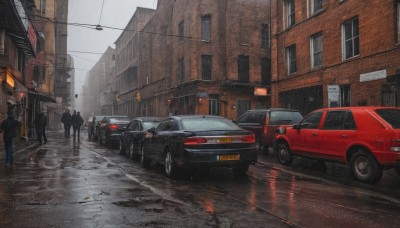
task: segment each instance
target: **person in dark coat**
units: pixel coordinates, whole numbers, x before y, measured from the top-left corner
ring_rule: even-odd
[[[65,110],[65,111],[62,116],[61,121],[63,123],[64,127],[65,138],[69,138],[70,136],[70,130],[72,122],[72,117],[69,110]]]
[[[15,119],[14,116],[13,112],[9,110],[7,114],[8,115],[7,119],[3,120],[1,123],[0,127],[3,133],[3,137],[6,153],[6,166],[7,168],[13,165],[13,159],[14,141],[18,134],[18,128],[21,124],[21,122]]]
[[[74,141],[76,137],[76,131],[78,134],[78,142],[80,139],[80,127],[83,125],[84,121],[79,112],[74,111],[74,113],[72,116],[73,134]]]
[[[42,143],[42,136],[45,144],[46,142],[47,144],[47,139],[45,131],[45,127],[47,126],[47,117],[41,109],[36,118],[35,124],[37,135],[38,140],[41,145]]]

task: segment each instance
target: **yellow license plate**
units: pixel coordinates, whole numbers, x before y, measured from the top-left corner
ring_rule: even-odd
[[[240,155],[220,155],[222,156],[218,156],[218,160],[221,161],[229,161],[240,160]]]
[[[232,141],[232,139],[230,138],[220,138],[219,141],[221,143],[231,143]]]

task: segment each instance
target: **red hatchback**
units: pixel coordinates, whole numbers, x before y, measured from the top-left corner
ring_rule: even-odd
[[[396,167],[399,172],[400,158],[400,108],[388,107],[341,107],[339,108],[328,108],[316,110],[308,115],[298,124],[291,126],[281,126],[277,131],[275,149],[278,161],[282,164],[289,165],[292,163],[294,156],[301,156],[343,163],[350,165],[352,174],[356,180],[368,183],[376,183],[381,179],[383,170]]]

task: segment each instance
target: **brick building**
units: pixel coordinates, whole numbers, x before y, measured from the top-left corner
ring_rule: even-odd
[[[299,109],[304,114],[321,107],[371,105],[400,106],[400,1],[386,0],[367,0],[363,1],[349,0],[273,0],[271,4],[272,70],[271,94],[273,107],[285,107]]]
[[[250,1],[225,1],[203,0],[193,1],[179,0],[173,1],[159,0],[156,12],[149,22],[144,27],[140,41],[138,72],[138,83],[135,95],[140,97],[138,115],[147,116],[165,116],[169,114],[207,114],[220,115],[233,119],[250,108],[268,107],[270,103],[266,93],[270,83],[270,79],[269,2],[264,0]],[[255,91],[262,96],[255,96]]]

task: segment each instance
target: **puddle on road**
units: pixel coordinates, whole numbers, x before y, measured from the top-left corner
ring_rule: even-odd
[[[167,209],[171,207],[176,209],[173,210],[181,212],[184,213],[186,212],[177,209],[182,205],[175,203],[175,202],[164,199],[157,196],[140,196],[126,201],[122,201],[114,202],[115,205],[123,207],[131,207],[140,208],[148,212],[152,212],[161,213],[165,211],[163,210],[169,210]]]

